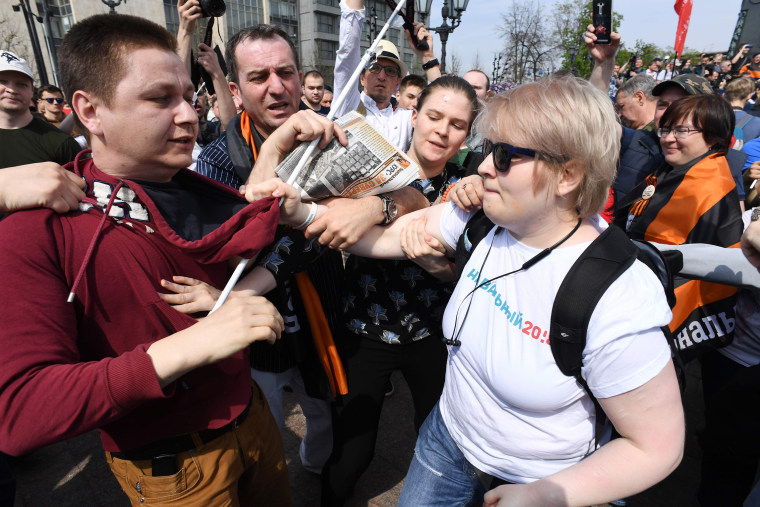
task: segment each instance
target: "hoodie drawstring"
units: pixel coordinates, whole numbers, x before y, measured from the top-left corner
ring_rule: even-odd
[[[79,270],[71,288],[71,291],[66,301],[73,304],[75,297],[75,292],[83,277],[87,266],[94,250],[96,244],[102,231],[114,202],[119,191],[124,184],[124,181],[120,180],[112,192],[108,203],[106,207],[102,218],[91,240]]]

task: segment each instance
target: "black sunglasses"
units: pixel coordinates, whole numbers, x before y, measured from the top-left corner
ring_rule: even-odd
[[[535,157],[536,152],[530,149],[517,147],[507,143],[494,143],[488,139],[484,139],[482,147],[483,158],[487,158],[493,152],[494,167],[500,172],[508,172],[512,158],[515,154]]]
[[[65,101],[64,100],[63,98],[54,98],[49,97],[41,99],[44,100],[51,104],[56,103],[61,104]]]

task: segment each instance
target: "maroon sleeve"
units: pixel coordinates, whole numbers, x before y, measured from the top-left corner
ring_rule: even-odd
[[[0,337],[0,450],[12,455],[20,455],[39,447],[86,432],[120,418],[145,401],[164,397],[145,345],[138,345],[128,352],[110,358],[88,357],[87,351],[80,350],[79,321],[81,308],[65,301],[69,290],[65,275],[63,254],[66,242],[75,240],[64,235],[60,217],[49,210],[32,210],[15,213],[0,223],[0,302],[3,306]]]

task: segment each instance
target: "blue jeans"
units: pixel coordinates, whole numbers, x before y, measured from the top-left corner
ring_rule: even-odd
[[[478,478],[475,470],[466,459],[450,435],[442,418],[438,403],[422,425],[415,447],[415,453],[409,469],[399,501],[399,507],[451,506],[482,506],[485,490]]]

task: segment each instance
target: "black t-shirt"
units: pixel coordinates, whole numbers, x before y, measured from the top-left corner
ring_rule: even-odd
[[[442,337],[441,327],[442,315],[455,284],[451,282],[442,282],[410,260],[378,260],[351,255],[346,262],[346,286],[344,298],[344,319],[346,327],[353,333],[374,340],[394,344],[408,343],[433,336]],[[433,178],[415,181],[410,185],[420,190],[432,204],[445,192],[449,185],[459,180],[466,173],[463,167],[448,163],[443,173]]]
[[[51,161],[63,165],[73,160],[81,150],[79,144],[69,135],[46,121],[35,116],[30,123],[20,129],[0,129],[0,168],[10,167],[33,163]]]
[[[200,240],[249,204],[243,197],[237,197],[206,183],[201,188],[202,183],[179,172],[170,182],[164,183],[137,181],[154,202],[172,229],[184,239],[193,241]]]
[[[331,109],[325,106],[320,106],[320,110],[318,111],[314,111],[321,115],[322,115],[326,117],[330,110]],[[299,104],[299,110],[304,110],[311,109],[307,104],[303,102],[303,99]]]

